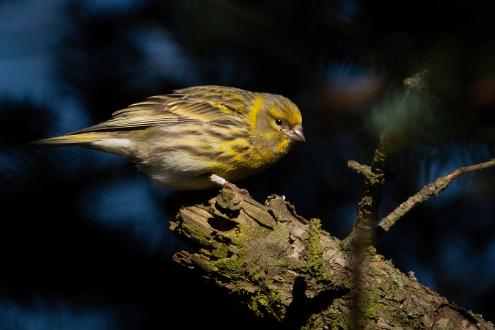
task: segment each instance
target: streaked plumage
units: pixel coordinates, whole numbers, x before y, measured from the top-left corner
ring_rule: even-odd
[[[39,141],[42,144],[74,144],[110,152],[128,158],[136,163],[140,169],[149,175],[156,181],[170,188],[184,190],[209,188],[213,185],[209,178],[210,174],[216,174],[231,182],[259,171],[274,163],[287,153],[293,140],[305,140],[302,131],[302,117],[296,105],[283,96],[272,94],[251,92],[236,88],[220,86],[199,86],[182,89],[166,95],[153,96],[142,102],[136,103],[114,113],[112,119],[71,134]]]

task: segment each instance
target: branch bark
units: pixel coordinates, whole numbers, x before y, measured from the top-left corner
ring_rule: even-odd
[[[366,320],[360,312],[366,304],[366,298],[363,278],[369,266],[369,260],[367,257],[367,250],[375,245],[375,227],[378,217],[378,212],[382,197],[382,192],[385,181],[385,174],[387,155],[387,133],[383,132],[380,137],[370,166],[360,164],[352,160],[348,162],[348,166],[355,170],[363,176],[365,187],[365,192],[358,205],[357,216],[357,222],[349,236],[345,240],[345,244],[354,252],[354,256],[350,265],[352,277],[352,289],[351,291],[353,299],[351,308],[352,318],[351,328],[357,330],[366,329]]]
[[[182,265],[196,270],[227,293],[234,296],[258,316],[273,319],[292,329],[350,329],[353,325],[353,283],[352,266],[357,255],[347,245],[320,229],[320,221],[316,219],[307,220],[297,215],[293,206],[281,197],[272,195],[262,204],[237,192],[224,188],[219,195],[205,203],[182,208],[169,226],[182,239],[190,243],[192,250],[177,253],[174,259]],[[366,260],[359,278],[362,298],[358,308],[359,318],[365,321],[366,329],[390,329],[394,328],[415,329],[421,328],[438,329],[495,329],[492,323],[483,320],[481,316],[456,306],[443,297],[417,282],[415,278],[402,273],[380,255],[370,246],[363,255]]]

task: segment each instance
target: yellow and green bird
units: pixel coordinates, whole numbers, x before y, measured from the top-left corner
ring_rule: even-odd
[[[60,145],[78,145],[116,154],[127,158],[136,163],[138,167],[160,184],[173,189],[182,190],[195,190],[209,188],[216,184],[225,185],[257,172],[273,164],[287,153],[293,141],[304,141],[301,113],[296,105],[288,99],[280,95],[253,92],[231,87],[207,85],[181,89],[165,95],[154,96],[114,113],[112,119],[73,133],[38,141],[37,144]]]

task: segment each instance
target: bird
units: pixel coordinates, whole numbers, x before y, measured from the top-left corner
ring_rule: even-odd
[[[294,142],[305,141],[302,124],[302,115],[297,105],[282,95],[249,91],[238,88],[213,85],[203,85],[175,90],[168,94],[152,96],[141,102],[132,104],[125,108],[114,112],[111,119],[81,130],[64,135],[45,139],[33,143],[39,145],[70,145],[86,147],[119,155],[135,163],[139,169],[151,177],[154,182],[173,190],[201,190],[219,186],[237,188],[234,182],[247,176],[255,174],[272,165],[287,154]]]

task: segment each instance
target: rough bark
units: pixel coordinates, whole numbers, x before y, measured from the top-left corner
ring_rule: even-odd
[[[360,317],[366,329],[495,329],[492,323],[483,320],[481,316],[453,304],[443,297],[417,282],[412,273],[407,275],[403,273],[371,247],[366,250],[359,280],[360,295],[357,313],[353,311],[356,291],[352,289],[356,284],[352,273],[354,258],[358,257],[352,245],[333,237],[320,229],[320,221],[316,219],[307,220],[297,215],[292,205],[279,196],[269,196],[264,205],[240,193],[224,188],[219,195],[205,203],[182,208],[169,226],[177,235],[191,245],[191,251],[181,251],[174,256],[176,261],[187,267],[194,268],[216,285],[237,298],[258,316],[273,319],[292,329],[350,329],[354,323],[352,318]]]

